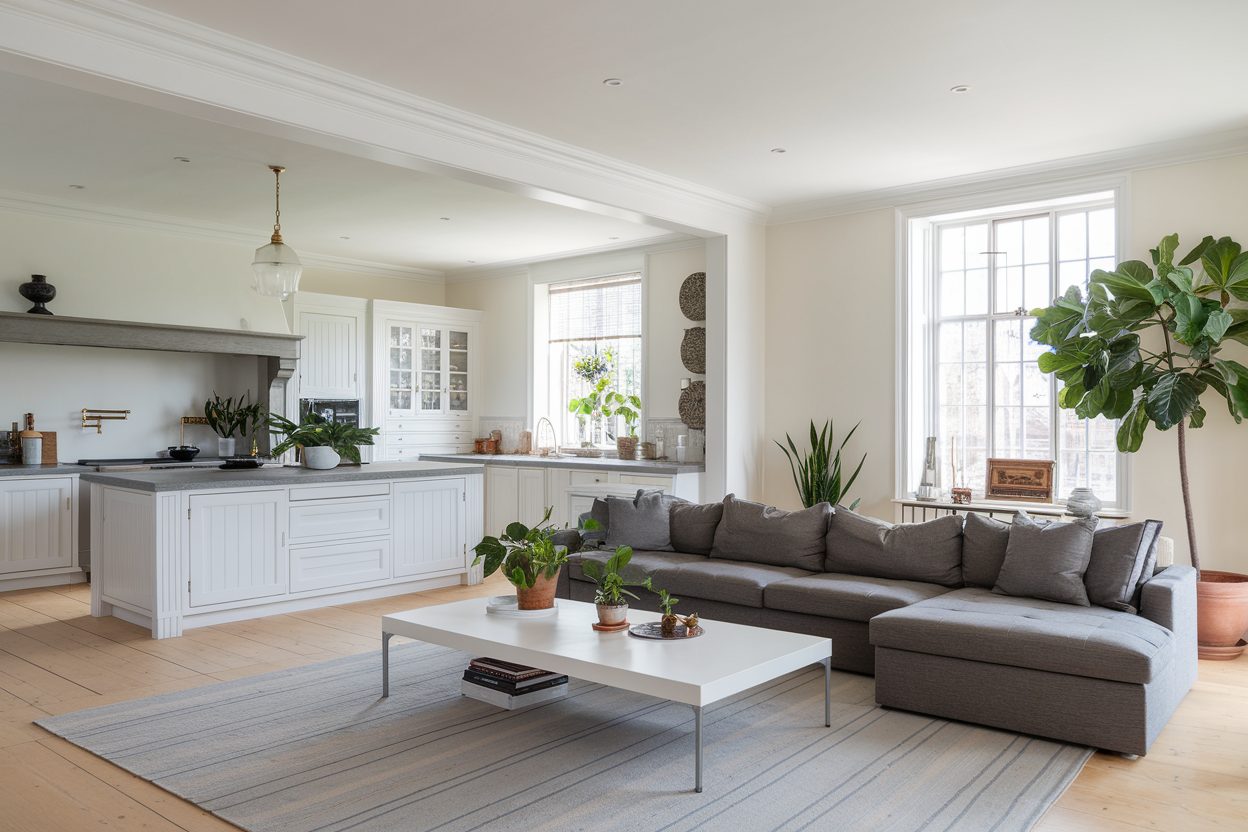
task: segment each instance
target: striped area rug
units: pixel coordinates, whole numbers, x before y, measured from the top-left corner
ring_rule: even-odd
[[[39,720],[42,727],[245,829],[257,832],[330,832],[334,830],[628,830],[1003,830],[1027,830],[1075,777],[1091,753],[1088,749],[876,707],[871,678],[834,672],[832,728],[824,728],[822,670],[803,670],[708,708],[705,717],[705,793],[693,794],[693,712],[686,706],[574,680],[566,699],[512,713],[461,696],[458,690],[465,654],[417,642],[393,650],[391,699],[379,700],[379,654],[371,654]]]

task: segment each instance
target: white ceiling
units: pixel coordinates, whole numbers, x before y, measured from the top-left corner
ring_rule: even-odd
[[[282,179],[282,222],[285,239],[296,251],[419,269],[446,270],[524,259],[644,241],[671,234],[666,230],[593,214],[447,178],[421,173],[0,71],[0,112],[8,114],[0,131],[0,190],[91,208],[118,210],[254,233],[256,246],[266,242],[273,220],[273,177],[266,167],[270,162],[288,167]]]
[[[1247,3],[1242,0],[846,0],[630,0],[527,0],[508,4],[489,0],[357,0],[349,5],[328,0],[142,0],[149,7],[472,112],[773,206],[833,197],[1248,127]],[[958,83],[972,86],[964,96],[948,91]],[[624,79],[615,89],[600,83],[609,76]]]

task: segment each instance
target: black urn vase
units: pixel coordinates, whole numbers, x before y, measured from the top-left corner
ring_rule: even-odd
[[[45,275],[31,275],[31,281],[23,284],[19,288],[19,293],[34,304],[27,312],[31,314],[42,314],[49,315],[54,314],[46,308],[46,304],[54,299],[56,295],[56,287],[48,282]]]

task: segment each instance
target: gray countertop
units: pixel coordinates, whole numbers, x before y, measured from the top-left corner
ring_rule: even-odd
[[[168,469],[121,473],[96,472],[85,470],[81,473],[81,482],[149,492],[188,491],[211,489],[238,489],[395,479],[482,474],[484,469],[479,465],[421,461],[408,463],[376,463],[359,466],[344,466],[328,470],[316,470],[299,467],[268,466],[253,470],[187,469]]]
[[[0,478],[9,477],[56,476],[64,476],[92,472],[94,468],[72,464],[25,465],[15,464],[0,464]]]
[[[705,470],[704,463],[678,463],[673,460],[621,460],[614,458],[588,458],[568,457],[554,458],[531,455],[501,454],[497,455],[483,454],[422,454],[421,459],[426,461],[463,462],[479,464],[561,468],[661,475],[672,475],[680,473],[699,473]]]

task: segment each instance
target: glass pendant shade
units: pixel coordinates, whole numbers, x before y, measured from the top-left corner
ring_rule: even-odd
[[[292,248],[281,242],[272,242],[257,249],[253,263],[253,290],[262,295],[276,297],[284,301],[297,291],[302,270],[301,262]]]

